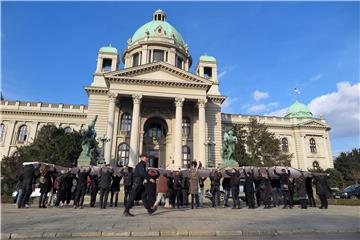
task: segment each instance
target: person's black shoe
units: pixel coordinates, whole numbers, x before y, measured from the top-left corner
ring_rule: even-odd
[[[242,207],[240,206],[238,206],[237,209],[242,209]]]
[[[123,214],[124,216],[129,217],[134,217],[134,215],[130,213],[130,212],[125,210]]]
[[[44,204],[42,207],[43,208],[47,208]]]
[[[148,210],[149,215],[151,215],[158,210],[157,209],[156,207],[154,208],[152,208]]]
[[[322,206],[320,207],[318,208],[320,209],[324,209],[324,207]]]

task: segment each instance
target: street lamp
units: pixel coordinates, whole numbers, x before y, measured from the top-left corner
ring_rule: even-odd
[[[96,139],[102,143],[102,152],[101,161],[98,162],[100,163],[104,163],[105,161],[104,155],[105,151],[105,143],[110,141],[112,139],[107,138],[105,134],[101,137],[100,137]]]
[[[210,137],[209,137],[207,142],[206,142],[208,146],[208,167],[215,167],[215,164],[211,158],[211,154],[212,146],[215,145],[215,144]]]

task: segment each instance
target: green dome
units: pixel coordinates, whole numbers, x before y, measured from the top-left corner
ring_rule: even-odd
[[[101,47],[99,51],[107,53],[113,53],[117,54],[118,53],[117,49],[111,46],[111,44],[108,45],[110,46],[107,46]]]
[[[210,56],[206,54],[201,56],[200,57],[200,61],[215,62],[216,62],[216,58],[212,56]]]
[[[311,113],[309,109],[306,105],[301,103],[297,101],[294,102],[288,109],[285,116],[287,118],[313,118],[313,114]]]
[[[161,27],[163,32],[164,36],[171,39],[174,39],[176,43],[180,44],[184,47],[186,47],[184,41],[182,37],[176,29],[171,25],[168,22],[162,21],[153,20],[145,24],[138,29],[134,34],[131,39],[131,43],[142,39],[146,37],[147,36],[156,36],[159,27]]]

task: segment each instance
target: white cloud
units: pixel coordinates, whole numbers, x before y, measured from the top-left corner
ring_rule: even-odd
[[[252,93],[254,94],[252,94],[255,101],[259,101],[259,100],[268,98],[270,96],[269,93],[265,92],[262,92],[258,90],[257,90]]]
[[[221,72],[218,74],[218,79],[220,79],[225,76],[228,72],[229,71],[225,70]]]
[[[360,107],[360,83],[352,85],[348,82],[338,82],[337,85],[337,91],[327,94],[318,97],[312,100],[308,105],[310,110],[316,117],[323,116],[326,120],[328,124],[332,127],[332,134],[335,138],[338,137],[342,137],[355,136],[360,134],[360,119],[359,115]]]
[[[272,103],[264,104],[259,104],[253,105],[248,107],[248,111],[254,113],[258,113],[262,112],[266,110],[269,110],[274,107],[278,106],[278,103],[276,102],[270,102]]]
[[[224,102],[221,107],[222,107],[222,112],[227,113],[233,113],[233,110],[232,105],[239,100],[238,99],[238,98],[227,97],[227,98]]]
[[[316,81],[320,80],[323,76],[321,73],[319,73],[314,76],[310,78],[310,81]]]

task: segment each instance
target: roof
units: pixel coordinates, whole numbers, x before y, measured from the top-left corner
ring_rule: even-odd
[[[163,31],[163,37],[168,37],[166,38],[174,39],[175,42],[185,47],[185,43],[181,35],[172,25],[167,22],[163,21],[157,21],[153,20],[145,24],[138,29],[133,35],[130,42],[134,42],[142,39],[148,36],[155,36],[157,33],[159,27],[161,27]]]
[[[216,62],[216,58],[212,56],[210,56],[206,54],[201,56],[200,57],[200,61],[215,62]]]
[[[309,109],[305,104],[298,102],[300,101],[295,101],[288,109],[285,116],[287,118],[313,118],[313,115]]]
[[[107,46],[101,47],[99,51],[107,53],[113,53],[117,54],[118,53],[117,49],[111,46],[111,44],[108,45],[110,46]]]

